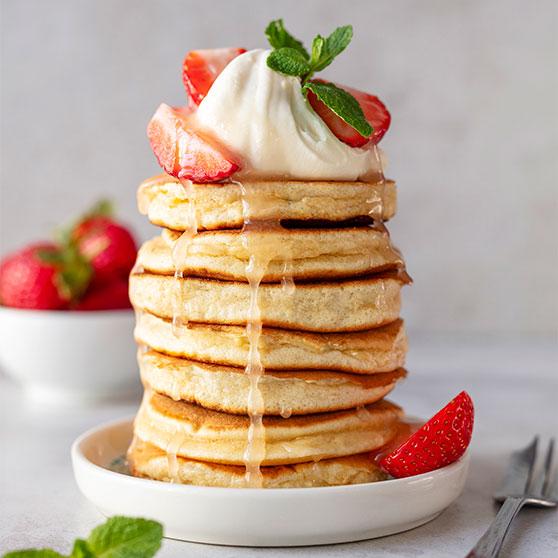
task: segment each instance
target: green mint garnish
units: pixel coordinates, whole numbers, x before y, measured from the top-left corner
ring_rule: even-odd
[[[309,62],[298,50],[288,47],[283,47],[271,52],[267,59],[267,64],[271,69],[284,74],[292,76],[303,76],[308,74],[312,71],[312,67]]]
[[[93,530],[87,540],[77,539],[74,544],[71,555],[67,557],[51,549],[31,549],[11,552],[4,555],[3,558],[152,558],[160,548],[163,532],[162,525],[154,521],[138,518],[131,518],[119,516],[114,516]]]
[[[271,22],[267,27],[265,31],[266,35],[271,46],[275,49],[279,49],[284,47],[296,50],[303,55],[307,61],[310,57],[302,42],[296,39],[285,30],[283,20],[279,19]]]
[[[273,70],[291,76],[300,77],[302,90],[306,96],[310,90],[330,109],[360,134],[366,137],[370,137],[374,129],[367,120],[357,100],[348,92],[330,83],[310,82],[313,75],[329,66],[336,57],[347,48],[353,37],[353,29],[351,25],[343,26],[336,29],[326,38],[318,35],[314,38],[310,56],[303,43],[287,32],[281,19],[270,22],[265,31],[269,42],[273,49],[267,59],[267,65]]]
[[[329,37],[324,38],[319,35],[314,38],[312,45],[312,58],[311,60],[313,72],[317,72],[322,70],[329,66],[335,57],[339,55],[350,43],[353,36],[353,27],[350,25],[337,28]]]
[[[160,546],[163,533],[161,525],[155,521],[117,516],[109,519],[106,523],[95,528],[87,540],[88,547],[92,550],[95,557],[110,558],[148,558],[154,556]]]

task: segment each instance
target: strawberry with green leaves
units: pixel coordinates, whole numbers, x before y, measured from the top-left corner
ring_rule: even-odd
[[[137,247],[133,237],[127,228],[115,221],[112,215],[112,209],[109,202],[102,200],[76,224],[70,232],[71,242],[75,243],[82,256],[90,263],[93,273],[93,283],[97,285],[109,283],[119,279],[127,278],[135,262]]]
[[[16,308],[46,310],[58,310],[67,308],[75,300],[79,299],[87,289],[92,275],[91,265],[80,254],[75,245],[59,246],[52,243],[37,243],[7,256],[0,265],[0,303],[6,306]]]
[[[135,262],[136,252],[136,243],[129,230],[114,220],[109,202],[102,201],[76,223],[59,234],[57,243],[47,242],[33,244],[6,257],[0,263],[0,304],[10,307],[43,310],[96,310],[123,309],[131,307],[128,295],[128,276]]]

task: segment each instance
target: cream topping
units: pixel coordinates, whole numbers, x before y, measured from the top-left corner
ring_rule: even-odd
[[[299,79],[273,71],[265,63],[270,50],[253,50],[236,57],[220,74],[199,106],[196,115],[197,126],[215,137],[226,147],[242,159],[241,170],[236,174],[239,178],[250,176],[273,178],[280,177],[308,180],[354,180],[371,178],[381,173],[383,164],[381,151],[373,146],[362,148],[350,147],[336,138],[325,123],[312,109],[302,93]]]

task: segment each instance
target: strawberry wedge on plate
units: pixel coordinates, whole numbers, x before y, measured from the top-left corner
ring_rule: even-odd
[[[399,478],[417,475],[435,470],[457,461],[465,452],[471,440],[474,420],[474,410],[473,403],[468,393],[464,391],[459,394],[402,444],[380,460],[380,466],[393,477]]]

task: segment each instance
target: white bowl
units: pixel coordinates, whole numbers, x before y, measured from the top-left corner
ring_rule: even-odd
[[[338,543],[374,538],[414,528],[433,519],[459,496],[465,483],[469,461],[468,454],[456,463],[430,473],[407,478],[373,483],[332,487],[281,489],[254,489],[220,488],[182,485],[136,478],[110,468],[110,464],[124,455],[132,437],[132,420],[128,419],[100,426],[81,435],[72,445],[72,459],[75,478],[82,493],[105,515],[120,515],[139,516],[157,520],[163,523],[166,537],[196,542],[241,546],[293,546]]]
[[[0,307],[0,369],[23,385],[27,392],[33,397],[52,402],[70,403],[117,397],[137,389],[139,382],[136,360],[136,348],[133,338],[134,314],[132,310],[95,311],[89,312],[28,310]]]

